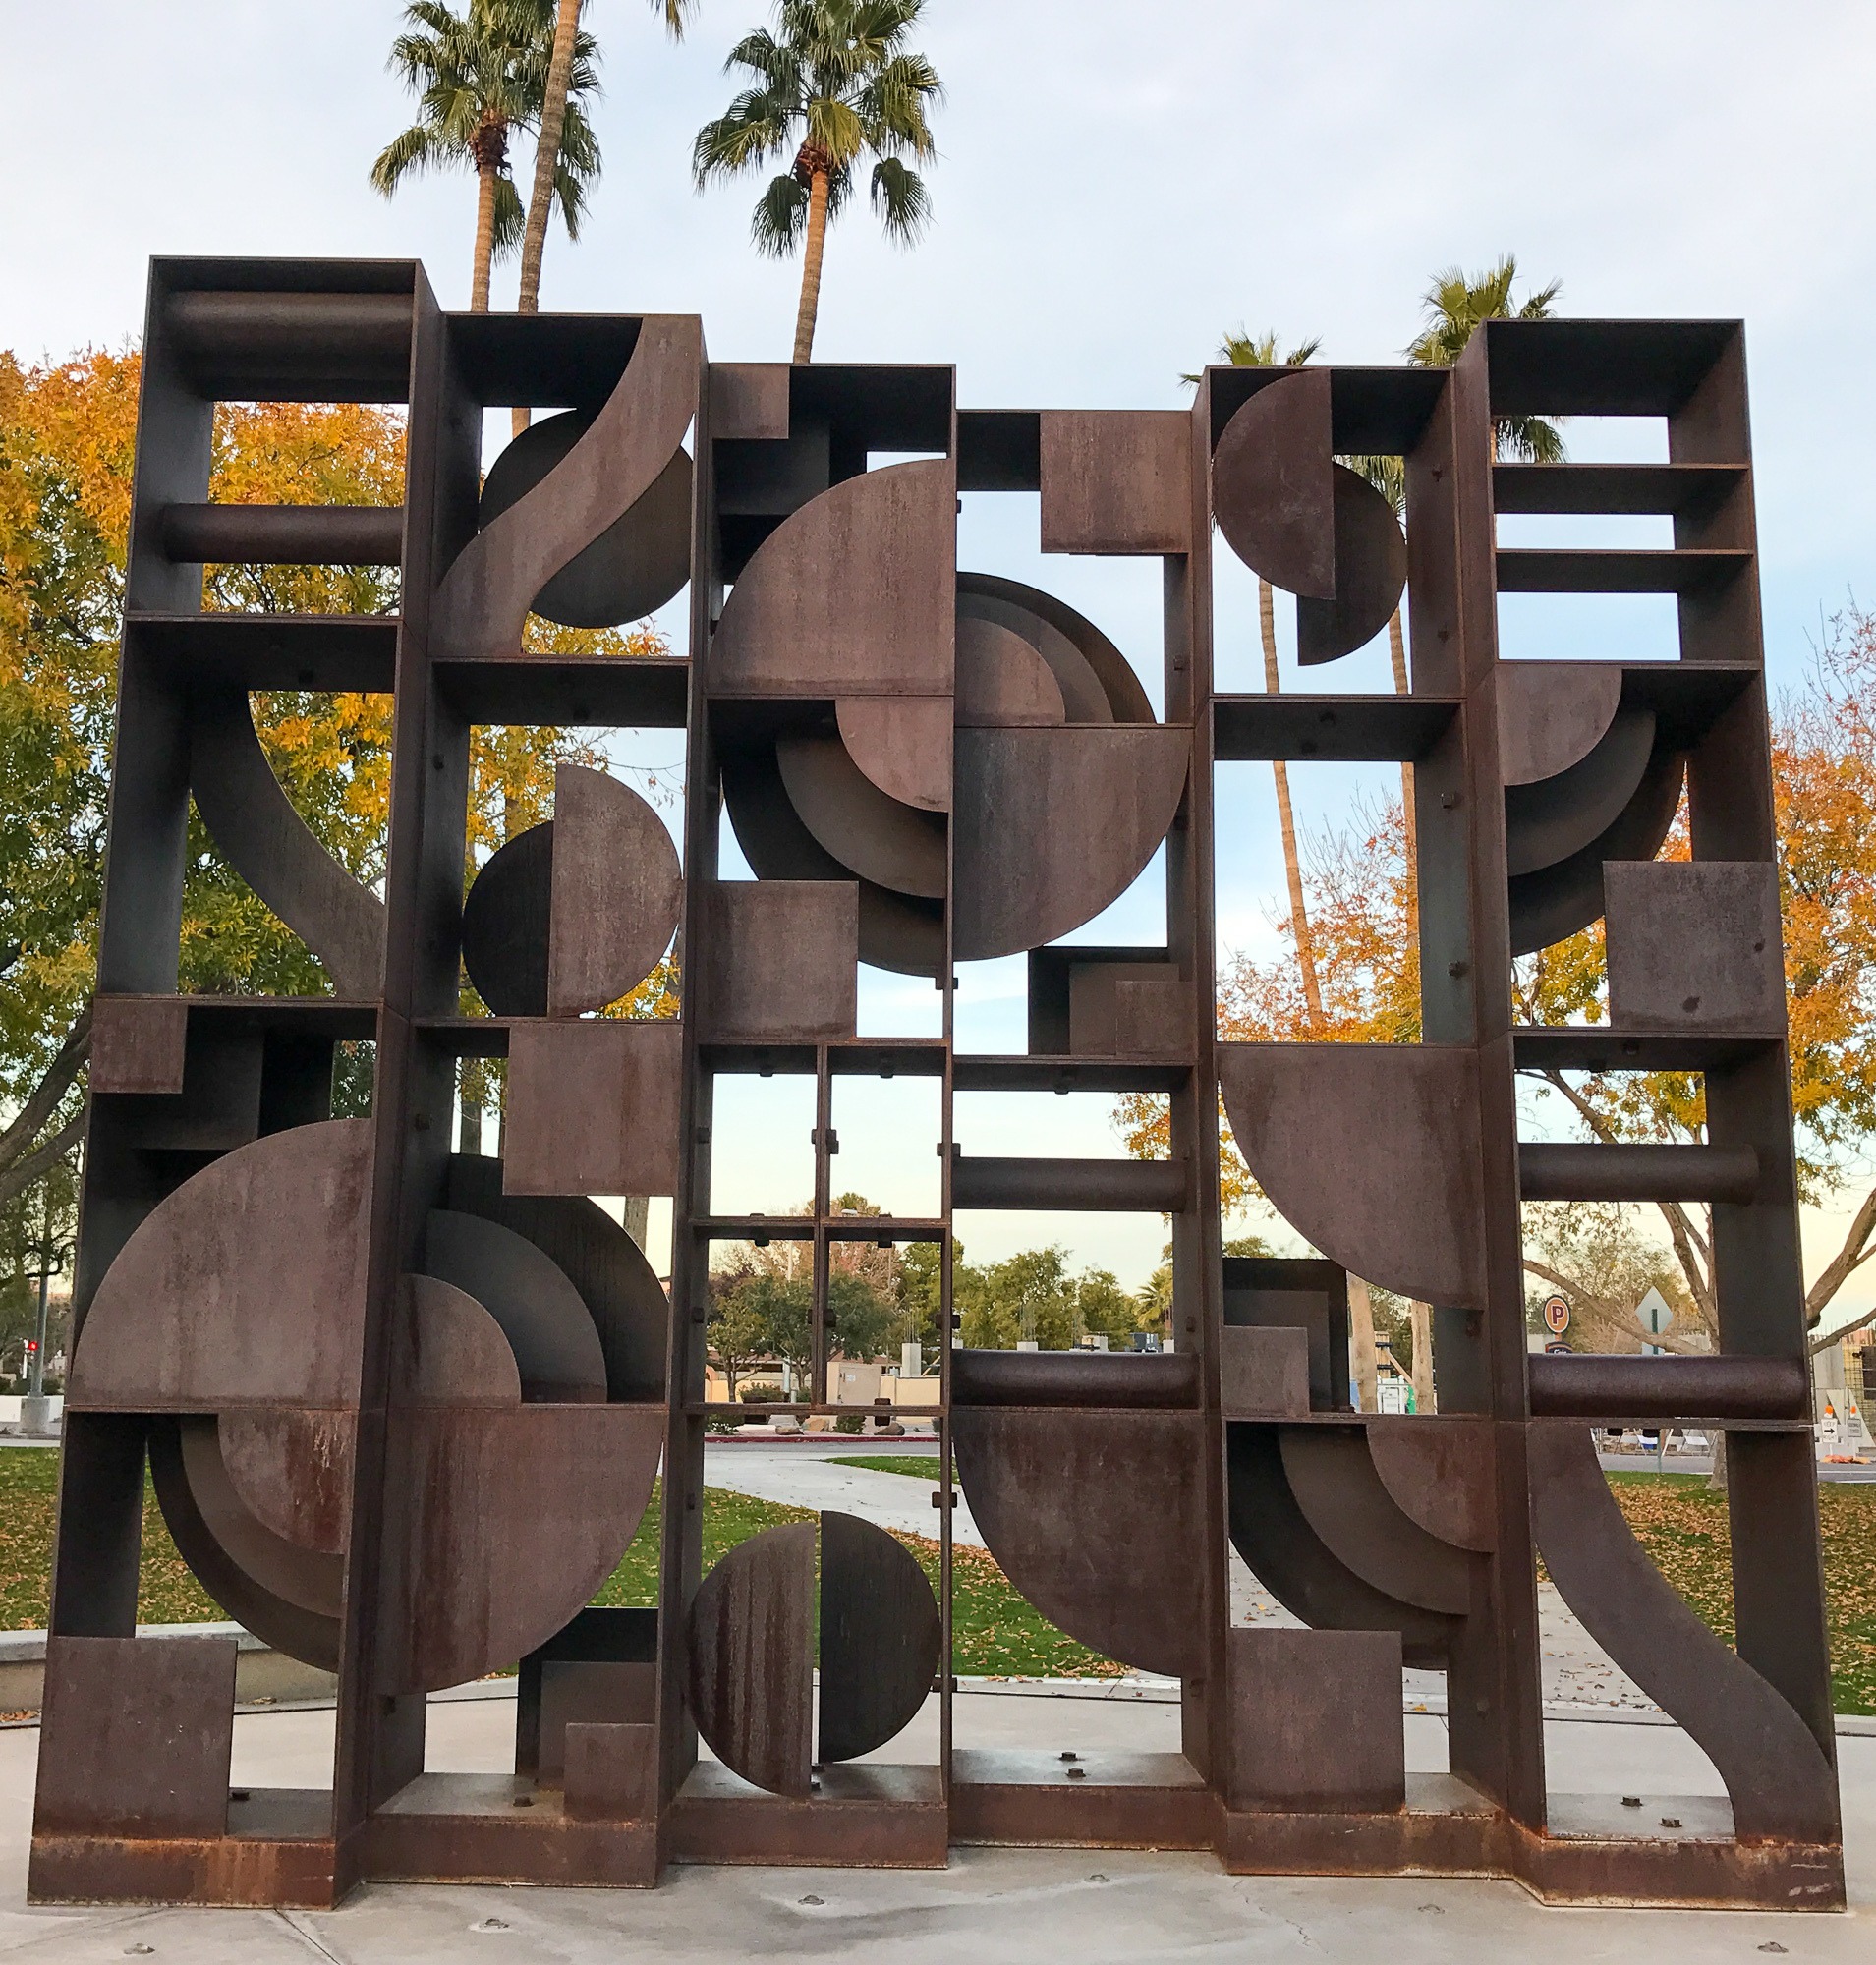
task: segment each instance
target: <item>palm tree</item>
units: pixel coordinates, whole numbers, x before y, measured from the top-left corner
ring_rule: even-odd
[[[540,123],[551,55],[554,0],[470,0],[459,14],[443,0],[415,0],[406,8],[406,31],[394,42],[388,64],[419,96],[419,119],[381,151],[370,172],[373,188],[390,197],[408,176],[467,163],[478,173],[478,212],[472,282],[472,311],[487,311],[492,262],[520,245],[526,220],[506,160],[510,133]],[[598,145],[578,98],[597,89],[592,37],[580,36],[575,48],[552,189],[570,237],[577,237],[587,190],[599,173]]]
[[[577,63],[583,51],[590,59],[595,44],[591,36],[580,35],[578,25],[587,0],[558,0],[540,116],[534,177],[522,245],[518,312],[538,311],[540,278],[566,120],[578,97]],[[647,0],[654,12],[661,11],[671,39],[680,41],[696,0]]]
[[[1406,351],[1408,362],[1425,367],[1449,367],[1458,361],[1477,326],[1495,319],[1540,320],[1550,318],[1563,283],[1556,280],[1515,306],[1511,294],[1518,270],[1515,254],[1506,253],[1494,267],[1474,277],[1453,266],[1436,273],[1423,299],[1427,326]],[[1557,422],[1540,416],[1502,418],[1495,424],[1495,454],[1501,460],[1540,463],[1563,462],[1566,452]]]
[[[1303,887],[1286,762],[1278,758],[1273,761],[1283,857],[1300,978],[1311,1026],[1319,1029],[1324,1021],[1324,1007]],[[1275,329],[1254,337],[1242,329],[1225,335],[1218,353],[1221,362],[1239,366],[1300,366],[1312,360],[1321,347],[1320,339],[1310,339],[1279,357]],[[1274,592],[1270,581],[1258,576],[1260,623],[1268,693],[1280,691],[1275,624]],[[1199,378],[1189,374],[1184,379],[1195,384]]]
[[[906,47],[926,0],[779,0],[777,34],[758,28],[732,50],[724,69],[744,69],[755,79],[721,117],[701,129],[694,147],[694,175],[700,191],[713,179],[733,177],[794,149],[791,167],[771,181],[756,207],[751,231],[759,251],[780,258],[805,246],[793,362],[810,362],[817,318],[826,226],[852,195],[855,166],[864,154],[874,157],[870,197],[889,240],[910,245],[930,219],[930,198],[924,183],[910,165],[937,153],[926,111],[942,99],[942,85],[928,59]]]

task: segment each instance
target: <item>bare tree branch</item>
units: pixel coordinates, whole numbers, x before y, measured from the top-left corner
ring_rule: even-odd
[[[88,1000],[59,1050],[12,1124],[0,1136],[0,1167],[6,1167],[28,1149],[47,1124],[88,1058],[92,1013]]]
[[[1806,1321],[1814,1327],[1825,1309],[1856,1269],[1876,1256],[1876,1189],[1872,1189],[1861,1205],[1838,1253],[1806,1294]],[[1873,1310],[1849,1328],[1860,1328],[1876,1316]]]
[[[85,1115],[82,1110],[42,1146],[0,1175],[0,1206],[28,1188],[68,1152],[81,1143],[85,1132]]]
[[[1645,1343],[1683,1355],[1704,1353],[1705,1343],[1654,1333],[1645,1328],[1631,1310],[1620,1306],[1607,1299],[1591,1297],[1578,1278],[1569,1276],[1537,1259],[1525,1255],[1520,1261],[1526,1271],[1579,1299],[1586,1299],[1605,1319]]]

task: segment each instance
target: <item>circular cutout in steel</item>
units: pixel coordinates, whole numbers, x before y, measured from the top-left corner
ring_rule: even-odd
[[[617,520],[549,579],[533,601],[532,612],[563,626],[592,629],[615,626],[650,615],[680,591],[690,575],[692,466],[688,453],[680,447],[644,494]],[[483,487],[478,526],[484,527],[541,482],[589,430],[595,419],[582,412],[568,411],[534,423],[498,455]]]

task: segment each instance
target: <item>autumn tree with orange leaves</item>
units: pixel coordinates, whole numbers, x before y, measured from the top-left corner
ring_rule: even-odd
[[[92,353],[40,368],[0,352],[0,1270],[8,1261],[7,1219],[55,1169],[70,1169],[82,1131],[140,370],[137,353]],[[216,411],[210,496],[223,502],[400,504],[403,500],[404,421],[398,411],[364,405],[226,405]],[[391,759],[391,698],[383,695],[269,691],[253,699],[261,743],[290,799],[327,851],[368,886],[383,879]],[[188,993],[327,993],[320,964],[230,869],[191,811],[178,985]],[[471,864],[548,812],[556,761],[601,762],[598,752],[554,727],[476,731],[469,824]],[[395,568],[221,566],[205,568],[203,605],[211,610],[383,614],[400,604]],[[669,648],[651,629],[586,633],[530,622],[530,645],[546,651],[662,654]],[[665,968],[641,991],[653,1011],[674,1009]]]

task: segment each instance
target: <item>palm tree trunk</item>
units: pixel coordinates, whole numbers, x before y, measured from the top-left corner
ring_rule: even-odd
[[[813,172],[805,244],[803,274],[792,362],[805,365],[812,360],[812,348],[817,322],[826,224],[826,212],[829,187],[827,173],[818,169]]]
[[[491,161],[483,159],[479,161],[479,195],[471,303],[471,311],[486,313],[489,309],[490,287],[498,167]]]
[[[1417,1413],[1425,1414],[1437,1411],[1437,1402],[1431,1330],[1432,1308],[1424,1302],[1410,1301],[1409,1308],[1412,1353],[1411,1376]]]
[[[1304,896],[1286,765],[1281,759],[1273,761],[1292,926],[1305,1003],[1312,1029],[1320,1029],[1325,1018]],[[1279,694],[1280,686],[1276,644],[1273,590],[1269,582],[1259,579],[1260,619],[1265,660],[1267,691]]]
[[[582,0],[559,0],[551,54],[545,85],[533,184],[524,234],[517,312],[538,312],[540,273],[550,217],[554,178],[558,166]],[[530,411],[518,406],[512,413],[512,432],[518,435],[529,426]]]
[[[1350,1274],[1347,1278],[1356,1400],[1358,1409],[1367,1412],[1378,1411],[1378,1366],[1372,1302],[1366,1282]]]
[[[1417,885],[1417,828],[1414,798],[1413,765],[1403,761],[1400,767],[1401,773],[1405,850],[1407,872],[1406,895],[1409,935],[1417,932],[1418,904]],[[1389,623],[1390,649],[1395,694],[1410,694],[1400,611],[1396,606]]]

